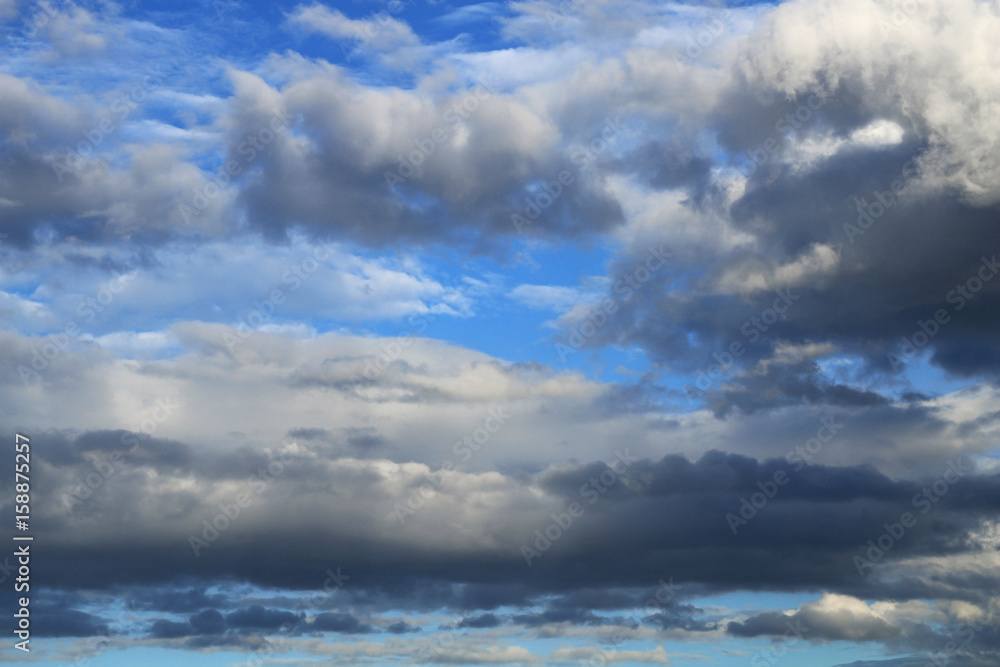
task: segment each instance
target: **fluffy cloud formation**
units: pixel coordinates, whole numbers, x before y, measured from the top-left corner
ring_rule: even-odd
[[[995,0],[805,0],[741,7],[629,2],[524,0],[441,11],[394,2],[367,9],[291,3],[266,9],[225,4],[185,17],[105,4],[31,8],[0,2],[9,58],[0,75],[0,395],[7,437],[30,432],[33,443],[32,521],[46,544],[31,564],[38,579],[37,636],[67,639],[43,659],[98,656],[111,645],[285,658],[442,664],[692,664],[707,657],[796,638],[806,651],[849,650],[854,664],[908,664],[909,655],[946,656],[952,665],[988,665],[999,656],[997,557],[1000,264],[998,127],[1000,7]]]

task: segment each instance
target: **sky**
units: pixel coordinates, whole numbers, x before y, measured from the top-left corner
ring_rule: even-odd
[[[643,0],[140,2],[0,0],[0,439],[0,500],[8,545],[0,553],[6,637],[0,661],[50,666],[571,665],[974,667],[1000,665],[1000,66],[1000,0],[788,0],[784,2],[654,2]]]

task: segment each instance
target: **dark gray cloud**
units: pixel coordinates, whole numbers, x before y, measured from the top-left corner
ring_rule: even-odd
[[[327,429],[319,428],[309,428],[304,427],[291,429],[287,434],[291,437],[306,440],[325,440],[330,438],[332,434]]]
[[[109,626],[103,619],[96,615],[73,609],[65,609],[55,608],[48,605],[41,605],[33,608],[34,633],[41,637],[83,637],[106,636],[110,634]]]
[[[789,632],[789,624],[795,625],[800,620],[804,627],[809,629],[808,636],[813,639],[836,640],[846,640],[858,642],[882,640],[894,637],[900,633],[900,629],[879,618],[866,619],[860,623],[852,618],[844,618],[840,624],[833,620],[827,620],[823,623],[816,624],[814,615],[803,613],[789,615],[773,612],[768,612],[754,616],[741,623],[732,621],[727,627],[727,631],[731,634],[742,637],[773,636],[786,636]]]
[[[150,637],[161,639],[171,639],[189,636],[194,633],[192,627],[189,623],[183,623],[161,619],[155,620],[149,630]]]
[[[498,627],[502,622],[499,617],[492,613],[486,613],[476,616],[463,618],[457,625],[458,628],[487,628]]]
[[[155,534],[137,531],[143,515],[132,517],[133,507],[150,506],[163,513],[163,503],[175,503],[175,494],[161,486],[168,477],[196,474],[208,485],[241,478],[220,465],[202,465],[217,454],[197,454],[189,468],[163,467],[155,489],[141,472],[149,462],[125,463],[71,513],[55,504],[41,510],[39,525],[65,530],[84,517],[109,527],[80,543],[52,537],[37,566],[47,582],[63,587],[169,583],[179,577],[241,579],[261,586],[318,589],[333,562],[351,574],[350,586],[339,592],[354,605],[395,605],[404,600],[415,608],[494,609],[501,605],[526,604],[545,592],[573,596],[565,606],[555,605],[536,620],[575,617],[569,612],[628,602],[590,591],[595,575],[609,587],[648,586],[665,576],[718,589],[733,586],[787,590],[816,586],[851,594],[889,591],[901,599],[932,594],[940,584],[920,581],[888,582],[860,577],[852,559],[906,510],[920,519],[877,567],[885,567],[906,557],[967,553],[966,535],[1000,507],[1000,476],[972,473],[965,462],[957,462],[962,475],[934,505],[918,496],[935,483],[934,477],[894,480],[870,466],[826,466],[711,452],[695,461],[673,454],[656,461],[602,462],[557,467],[537,477],[539,488],[553,500],[552,510],[524,514],[515,526],[491,537],[509,543],[507,556],[473,550],[457,553],[445,547],[449,530],[430,515],[413,518],[432,541],[418,549],[398,544],[392,532],[363,534],[350,527],[357,519],[330,519],[320,513],[301,513],[293,520],[270,508],[296,506],[306,494],[348,493],[392,506],[393,498],[380,495],[383,478],[374,470],[339,473],[331,489],[329,474],[303,460],[290,464],[244,512],[196,557],[189,542],[220,509],[215,505],[187,508],[174,504],[168,523],[177,528]],[[565,513],[572,502],[581,504],[585,513],[528,568],[519,550],[522,543],[531,545],[552,520],[550,512]],[[167,611],[214,609],[223,598],[189,592],[166,597],[150,594],[136,601],[145,609]],[[228,611],[228,627],[272,627],[294,617],[259,606]],[[783,472],[788,480],[734,535],[727,514],[740,515],[742,504]],[[959,573],[945,579],[971,599],[983,582],[964,581]],[[318,624],[361,631],[347,616],[335,613]],[[297,547],[293,554],[280,552],[284,536],[295,534]],[[65,461],[64,448],[52,452]]]
[[[374,245],[447,241],[490,247],[494,236],[509,237],[516,233],[510,214],[523,208],[524,197],[534,196],[529,184],[537,180],[555,180],[560,172],[573,167],[569,160],[550,148],[553,136],[545,120],[514,99],[475,83],[446,98],[422,100],[423,110],[416,114],[399,114],[404,99],[361,88],[338,73],[331,72],[321,77],[299,81],[281,91],[293,131],[310,140],[308,148],[293,147],[290,132],[279,132],[268,147],[255,156],[252,173],[244,177],[239,196],[253,223],[267,237],[281,239],[295,223],[315,233],[331,234]],[[620,206],[597,179],[588,179],[563,193],[532,229],[555,236],[581,236],[608,229],[623,219]],[[236,94],[230,107],[230,158],[243,162],[238,146],[246,139],[268,126],[277,111],[261,113],[274,98],[261,81],[240,72],[235,78]],[[373,155],[368,142],[378,137],[380,118],[394,118],[394,139]],[[575,140],[586,142],[600,135],[606,121],[601,119]],[[476,111],[458,114],[451,109],[465,102]],[[530,139],[514,144],[506,139],[516,132]],[[418,196],[428,204],[414,207],[406,203]],[[387,182],[386,173],[395,174],[398,180]],[[468,139],[451,141],[460,132]],[[430,146],[420,151],[416,143]]]
[[[316,616],[310,624],[310,629],[327,632],[333,632],[345,634],[362,634],[375,632],[375,628],[368,624],[362,622],[352,614],[339,612],[324,612]]]
[[[226,619],[218,610],[212,609],[207,609],[194,614],[190,617],[189,622],[193,630],[193,634],[203,634],[208,635],[219,634],[225,631],[227,627]]]
[[[252,629],[271,630],[279,628],[284,625],[293,626],[297,624],[302,620],[300,616],[286,611],[265,608],[261,605],[254,605],[230,613],[225,616],[226,623],[230,628],[239,629]]]
[[[420,627],[412,625],[404,621],[399,621],[386,627],[386,631],[392,634],[407,634],[421,631]]]
[[[183,589],[164,588],[166,589],[143,589],[127,592],[128,599],[136,608],[151,611],[156,611],[176,613],[187,613],[198,612],[206,609],[224,607],[230,604],[228,596],[221,594],[208,594],[203,590],[195,588]]]
[[[606,621],[588,609],[576,608],[557,608],[531,614],[524,614],[514,615],[511,620],[515,623],[531,628],[538,627],[552,623],[560,623],[567,622],[576,625],[600,625]]]
[[[645,623],[664,629],[679,629],[694,632],[715,630],[716,622],[696,619],[695,615],[702,610],[690,605],[679,605],[675,608],[670,608],[644,618]]]
[[[258,604],[247,609],[242,609],[225,616],[215,608],[204,609],[190,616],[186,622],[181,622],[164,619],[155,619],[149,629],[150,636],[162,639],[170,639],[203,635],[216,636],[224,635],[231,627],[238,629],[272,629],[276,627],[268,622],[278,615],[283,619],[290,615],[294,624],[299,619],[291,613],[274,610],[263,610]],[[233,617],[232,622],[227,622],[229,617]],[[282,620],[276,625],[281,626]]]
[[[830,381],[823,374],[815,361],[800,361],[788,364],[774,363],[768,364],[762,372],[752,372],[734,377],[728,381],[724,387],[708,393],[707,402],[717,416],[723,417],[734,409],[748,414],[759,410],[799,404],[809,404],[835,406],[867,406],[888,405],[891,400],[876,392]]]

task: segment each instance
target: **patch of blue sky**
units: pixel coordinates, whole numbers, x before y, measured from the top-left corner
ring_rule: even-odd
[[[716,594],[699,595],[688,600],[691,604],[703,609],[708,613],[726,612],[731,614],[742,613],[752,614],[764,611],[779,610],[795,610],[805,604],[819,599],[822,593],[818,591],[776,592],[772,591],[736,591]]]
[[[863,389],[868,389],[893,393],[898,399],[909,392],[934,397],[957,391],[976,382],[975,378],[956,376],[948,373],[932,362],[933,349],[928,347],[907,358],[900,357],[896,370],[889,369],[885,376],[871,372],[860,358],[841,354],[836,354],[816,361],[823,373],[829,380]]]
[[[47,638],[32,639],[32,657],[31,664],[40,667],[64,667],[69,664],[84,664],[90,667],[119,667],[123,664],[140,664],[151,667],[175,667],[180,659],[188,667],[228,667],[240,661],[246,661],[252,658],[252,654],[247,652],[240,653],[232,651],[205,652],[160,648],[135,647],[129,643],[101,637],[83,639]],[[44,649],[36,644],[44,642]]]
[[[961,377],[950,374],[931,362],[933,354],[933,349],[923,349],[906,361],[905,371],[901,370],[901,374],[908,380],[912,387],[912,391],[931,396],[938,396],[953,392],[976,383],[978,378],[970,377]],[[893,378],[897,383],[900,378]]]
[[[772,667],[782,665],[808,664],[817,667],[832,667],[850,664],[860,660],[884,658],[886,653],[878,648],[848,642],[810,643],[806,640],[794,640],[791,636],[787,641],[783,636],[773,639],[763,637],[745,640],[733,638],[721,641],[715,639],[701,643],[695,639],[687,639],[677,647],[682,653],[700,655],[700,659],[680,659],[673,663],[681,667],[700,667],[708,663],[722,667],[745,667],[749,664],[755,667]]]

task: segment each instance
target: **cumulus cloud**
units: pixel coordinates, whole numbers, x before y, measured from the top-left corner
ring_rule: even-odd
[[[791,623],[807,627],[806,642],[859,642],[888,652],[933,654],[960,636],[967,664],[990,664],[1000,647],[989,591],[996,587],[998,385],[1000,307],[997,49],[1000,14],[995,0],[802,0],[758,7],[529,0],[469,6],[429,22],[399,2],[367,14],[300,3],[271,25],[232,4],[214,10],[245,39],[221,57],[210,49],[222,39],[197,23],[194,34],[86,6],[64,6],[29,40],[17,36],[0,83],[0,265],[0,397],[9,427],[32,433],[38,477],[32,515],[47,544],[31,565],[44,587],[37,610],[42,635],[194,650],[269,650],[274,634],[300,655],[349,662],[409,659],[435,664],[669,663],[664,641],[780,638]],[[734,591],[821,592],[811,601],[732,609],[705,597]],[[615,359],[617,380],[550,366],[559,346]],[[867,553],[907,510],[918,520],[877,559]],[[492,31],[441,38],[443,27],[475,25],[494,17]],[[163,66],[148,80],[122,64],[147,57]],[[118,604],[137,616],[124,625],[113,619]],[[857,554],[874,559],[870,572],[857,572]],[[16,16],[16,5],[0,2],[0,17]],[[171,48],[198,58],[168,62]]]
[[[822,640],[876,641],[894,637],[900,633],[900,629],[887,621],[862,600],[843,595],[825,594],[818,600],[807,604],[793,614],[769,613],[751,617],[742,623],[734,622],[729,625],[728,631],[739,636],[755,636],[764,634],[782,636],[787,635],[789,624],[801,623],[810,639]]]

